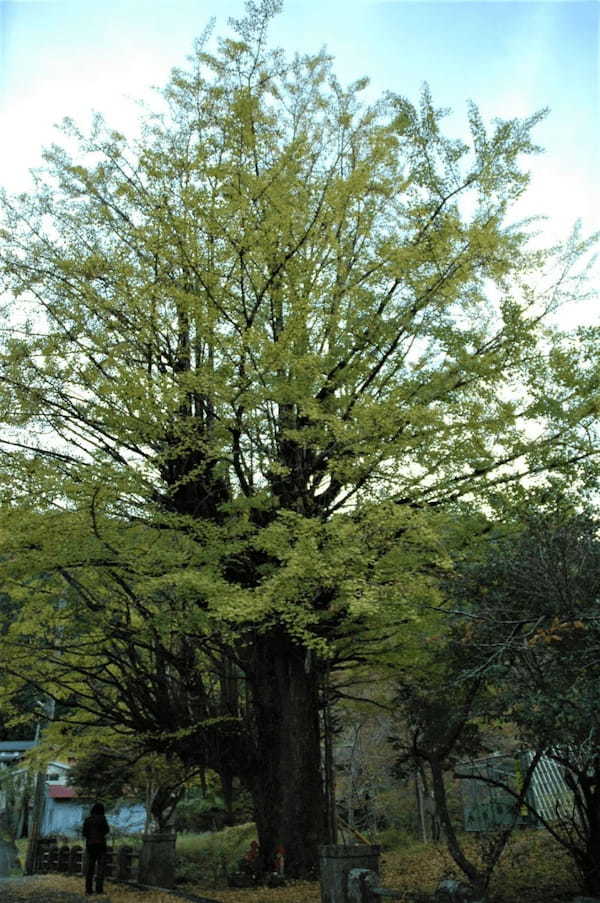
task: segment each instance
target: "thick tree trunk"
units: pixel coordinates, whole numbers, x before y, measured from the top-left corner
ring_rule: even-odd
[[[226,815],[225,820],[225,825],[230,826],[234,825],[233,800],[233,781],[234,775],[230,770],[224,769],[219,772],[223,797],[225,811]]]
[[[318,844],[327,842],[327,811],[321,771],[318,686],[319,676],[312,663],[315,659],[280,630],[257,637],[253,650],[254,656],[250,679],[253,697],[253,716],[258,754],[257,768],[251,783],[263,870],[269,871],[273,868],[277,847],[283,847],[285,858],[285,874],[294,877],[306,876],[316,869],[318,858]]]
[[[588,778],[585,797],[587,822],[587,835],[585,848],[581,857],[580,866],[584,876],[584,885],[585,891],[595,897],[600,896],[600,785],[596,768],[596,774],[594,778]]]
[[[593,848],[589,847],[585,855],[581,857],[578,863],[583,874],[584,891],[596,898],[600,895],[600,854],[597,847]]]

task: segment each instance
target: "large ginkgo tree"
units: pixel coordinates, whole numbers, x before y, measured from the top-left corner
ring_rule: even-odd
[[[552,252],[529,247],[527,224],[511,222],[511,206],[527,188],[523,159],[536,150],[529,134],[540,118],[496,122],[489,133],[474,106],[469,109],[470,142],[448,139],[426,89],[416,106],[394,92],[371,104],[360,102],[366,79],[343,88],[326,53],[289,59],[267,45],[268,23],[281,5],[275,0],[247,3],[246,15],[210,53],[210,35],[198,42],[188,71],[174,70],[158,110],[131,142],[96,119],[88,135],[66,121],[63,145],[49,148],[30,194],[2,197],[0,278],[8,309],[0,359],[0,578],[13,603],[4,638],[4,672],[41,688],[61,702],[56,711],[137,735],[150,748],[242,777],[252,792],[264,865],[282,843],[289,874],[306,874],[328,834],[322,783],[319,708],[330,669],[392,654],[432,591],[431,578],[444,553],[429,515],[520,475],[592,460],[598,384],[587,333],[577,345],[545,328],[545,315],[582,293],[579,276],[588,244],[576,235]]]

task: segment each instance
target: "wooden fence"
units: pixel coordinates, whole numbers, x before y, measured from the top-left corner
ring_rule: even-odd
[[[85,849],[79,845],[59,845],[54,839],[43,839],[38,842],[38,846],[34,869],[38,873],[58,872],[76,875],[81,875],[85,874],[86,856]],[[108,847],[106,857],[105,876],[119,880],[137,880],[139,868],[139,852],[128,846],[124,846],[115,849]]]

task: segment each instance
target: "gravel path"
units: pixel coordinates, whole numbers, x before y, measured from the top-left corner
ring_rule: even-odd
[[[82,894],[45,888],[36,891],[34,885],[38,880],[38,876],[24,876],[22,877],[0,878],[0,903],[24,903],[28,901],[35,903],[90,903],[95,900],[99,903],[111,903],[109,894],[89,896]],[[220,901],[186,893],[177,889],[164,890],[164,894],[172,894],[174,901],[178,898],[195,903],[220,903]],[[160,889],[132,883],[127,885],[131,890],[144,891],[160,891]]]
[[[82,894],[45,889],[37,894],[32,886],[38,881],[35,877],[9,878],[0,879],[0,897],[1,903],[23,903],[28,900],[37,903],[83,903],[92,899]],[[110,899],[107,895],[94,898],[105,903],[110,903]]]

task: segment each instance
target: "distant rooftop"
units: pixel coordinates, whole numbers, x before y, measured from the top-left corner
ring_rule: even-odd
[[[0,760],[8,760],[16,758],[21,754],[33,748],[38,744],[33,740],[19,740],[17,741],[0,741]]]
[[[37,745],[35,740],[17,740],[15,741],[0,741],[0,750],[14,751],[30,749]]]
[[[77,797],[77,794],[74,788],[69,786],[55,785],[50,785],[48,788],[48,797],[55,799],[72,799]]]

